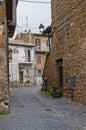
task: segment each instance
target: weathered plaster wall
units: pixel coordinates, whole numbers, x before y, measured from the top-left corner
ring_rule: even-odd
[[[20,76],[19,72],[22,71],[23,73],[23,83],[25,83],[28,79],[30,82],[30,84],[34,84],[35,82],[35,52],[34,47],[24,46],[18,45],[20,46],[15,45],[11,43],[11,46],[9,42],[9,44],[9,50],[11,47],[12,53],[12,57],[11,61],[9,58],[9,66],[10,80],[11,82],[14,81],[19,83],[20,81]],[[28,61],[28,50],[30,50],[30,61]],[[21,69],[20,69],[20,65],[21,63],[23,68]],[[16,41],[17,45],[19,41]],[[29,71],[27,75],[27,70]],[[10,42],[14,42],[15,41],[10,41]],[[29,74],[29,78],[28,76]]]

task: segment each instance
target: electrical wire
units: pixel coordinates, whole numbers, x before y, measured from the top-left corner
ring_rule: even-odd
[[[24,2],[36,3],[46,4],[50,4],[52,2],[47,2],[41,1],[43,2],[38,1],[34,1],[22,0],[18,0]]]

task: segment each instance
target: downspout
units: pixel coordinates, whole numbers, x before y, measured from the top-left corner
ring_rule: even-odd
[[[7,23],[7,19],[6,6],[6,0],[5,1],[5,31],[6,29],[5,34],[6,40],[5,38],[6,43],[5,41],[6,45],[6,55],[7,69],[7,73],[8,87],[8,98],[9,102],[8,105],[9,109],[8,107],[8,112],[10,112],[10,101],[9,94],[10,96],[9,85],[9,58],[8,45],[8,30]]]

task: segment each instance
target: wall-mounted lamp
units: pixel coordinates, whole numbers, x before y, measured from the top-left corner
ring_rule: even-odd
[[[39,30],[41,34],[44,30],[44,25],[42,24],[40,24],[39,29]]]
[[[44,30],[44,25],[42,24],[40,24],[39,29],[40,33],[44,35],[48,36],[48,42],[49,50],[50,52],[51,42],[51,38],[53,34],[55,31],[55,29],[58,27],[53,27],[49,26],[45,29]]]

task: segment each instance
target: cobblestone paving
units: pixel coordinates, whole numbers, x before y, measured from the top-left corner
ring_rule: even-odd
[[[1,116],[0,119],[0,130],[86,130],[86,106],[81,105],[67,100],[67,99],[62,98],[54,99],[50,97],[41,96],[39,92],[40,91],[40,87],[30,87],[26,88],[22,88],[16,89],[16,88],[11,90],[11,112],[9,115]]]

